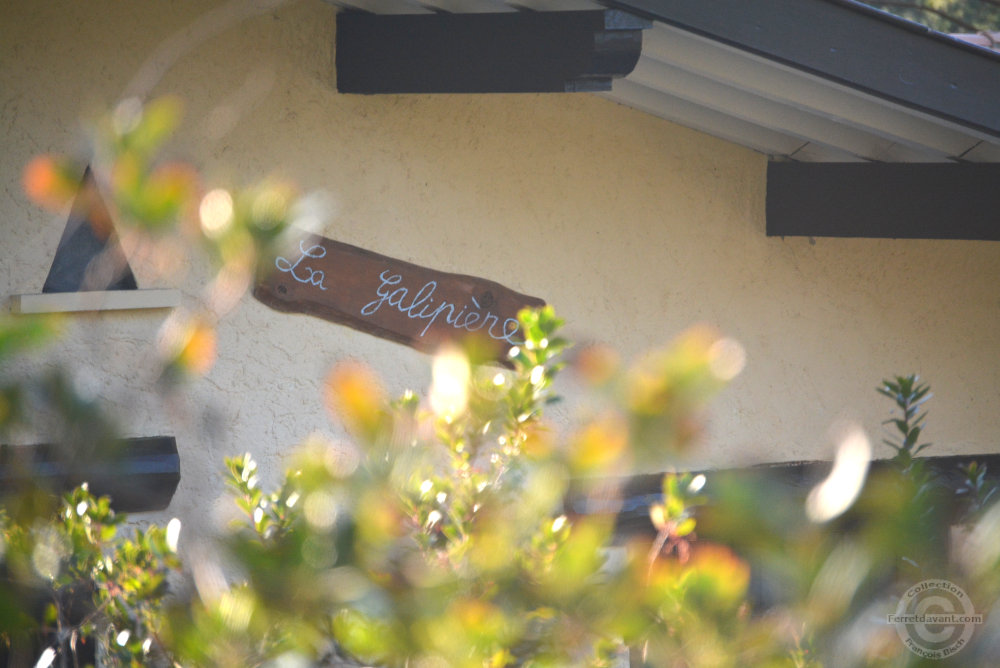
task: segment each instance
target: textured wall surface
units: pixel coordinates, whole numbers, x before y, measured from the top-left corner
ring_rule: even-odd
[[[257,12],[264,2],[211,5],[200,0],[153,3],[77,2],[7,3],[0,30],[0,296],[40,292],[66,218],[34,207],[20,191],[21,171],[32,156],[42,152],[87,153],[83,120],[129,94],[176,94],[186,102],[185,120],[171,153],[196,165],[214,185],[239,184],[270,176],[296,181],[304,191],[324,191],[334,204],[324,235],[428,267],[485,277],[554,303],[576,341],[612,343],[626,358],[665,342],[692,323],[707,322],[743,342],[749,359],[745,370],[714,406],[706,444],[692,456],[694,465],[715,465],[828,457],[827,427],[840,415],[854,416],[877,438],[888,408],[872,389],[888,374],[918,372],[936,390],[927,434],[941,454],[1000,450],[1000,251],[998,243],[767,238],[764,233],[765,157],[591,95],[338,96],[333,79],[334,6],[317,0],[304,0]],[[180,394],[165,398],[155,390],[155,342],[165,311],[72,315],[64,340],[24,364],[27,370],[61,361],[74,368],[82,386],[107,399],[127,435],[175,435],[182,452],[182,482],[168,515],[180,515],[190,525],[205,526],[221,493],[221,456],[250,450],[274,473],[291,447],[315,429],[337,438],[340,430],[321,408],[322,380],[333,362],[355,358],[373,366],[393,392],[427,386],[430,359],[419,352],[316,319],[275,313],[248,297],[220,328],[219,359],[210,373]],[[183,275],[164,279],[145,263],[132,264],[141,287],[179,287],[189,304],[203,287],[207,270],[194,266]],[[570,401],[554,417],[566,422],[574,410]]]

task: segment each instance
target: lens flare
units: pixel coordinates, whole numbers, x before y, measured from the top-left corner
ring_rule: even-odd
[[[839,443],[832,469],[828,477],[811,491],[806,501],[806,512],[809,519],[817,523],[826,522],[842,514],[853,504],[862,488],[868,471],[871,455],[870,441],[864,431],[858,425],[849,425],[844,431]]]
[[[432,384],[430,392],[430,404],[433,411],[439,416],[447,420],[453,419],[464,411],[468,402],[468,388],[471,375],[471,370],[466,356],[456,349],[447,348],[435,356],[432,369]]]
[[[181,521],[176,517],[169,520],[166,530],[166,540],[168,549],[172,552],[176,553],[181,529]]]
[[[52,665],[56,656],[56,651],[50,647],[44,650],[37,661],[34,668],[47,668]]]

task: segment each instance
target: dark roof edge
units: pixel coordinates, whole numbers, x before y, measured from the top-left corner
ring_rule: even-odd
[[[656,20],[939,118],[1000,138],[1000,55],[853,0],[770,0],[766,2],[731,0],[601,0],[605,5]]]
[[[941,32],[924,25],[856,0],[822,0],[831,4],[841,5],[851,11],[869,15],[893,25],[897,28],[913,32],[925,38],[938,41],[952,48],[957,48],[966,50],[974,55],[993,60],[1000,64],[1000,52],[981,47],[966,41],[957,38],[950,34]]]

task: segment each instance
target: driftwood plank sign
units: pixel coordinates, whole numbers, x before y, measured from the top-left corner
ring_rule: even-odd
[[[257,282],[253,294],[261,302],[278,311],[308,314],[430,352],[446,342],[477,336],[495,346],[497,357],[502,357],[510,347],[522,342],[517,314],[522,308],[544,306],[543,300],[518,293],[495,282],[470,276],[436,271],[316,235],[309,235],[293,243],[290,251],[275,258],[273,270]]]

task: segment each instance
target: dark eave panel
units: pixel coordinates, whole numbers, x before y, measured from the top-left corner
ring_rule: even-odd
[[[1000,164],[811,163],[769,162],[767,172],[766,231],[769,236],[798,236],[976,240],[1000,240]]]
[[[968,45],[848,0],[608,0],[606,4],[650,19],[654,19],[908,107],[1000,138],[1000,54]]]
[[[369,94],[418,93],[497,93],[591,91],[610,90],[612,78],[630,73],[640,55],[643,29],[650,23],[609,9],[593,11],[383,15],[341,11],[337,20],[336,49],[337,88],[339,92]]]
[[[180,460],[175,437],[157,436],[125,439],[119,442],[102,443],[93,449],[70,449],[66,444],[0,445],[0,498],[31,486],[38,486],[56,493],[63,493],[85,482],[94,496],[110,496],[113,510],[121,512],[140,512],[162,510],[168,507],[180,482]]]
[[[752,485],[760,489],[769,489],[786,499],[798,499],[803,502],[811,489],[829,475],[832,463],[823,461],[773,463],[743,468],[728,468],[702,471],[708,477],[708,484],[719,490],[727,486],[731,489]],[[987,484],[1000,483],[1000,454],[989,453],[973,455],[922,456],[918,458],[937,485],[934,492],[940,494],[936,501],[940,506],[939,510],[956,522],[968,511],[970,499],[956,491],[963,487],[966,479],[963,469],[973,462],[978,463],[986,473]],[[656,531],[649,519],[650,506],[662,502],[663,474],[641,474],[625,479],[609,480],[607,486],[611,489],[620,489],[621,501],[616,520],[616,531],[623,536],[645,533],[653,535]],[[571,512],[579,514],[597,514],[607,509],[601,508],[587,508],[587,496],[579,493],[575,484],[567,497],[567,505]],[[898,469],[898,464],[890,459],[871,460],[868,480]],[[834,522],[835,530],[843,530],[846,526],[843,519]]]

